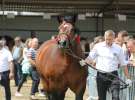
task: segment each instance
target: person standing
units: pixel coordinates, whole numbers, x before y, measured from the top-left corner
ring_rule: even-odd
[[[135,39],[129,39],[129,41],[127,43],[127,47],[131,54],[130,59],[130,64],[135,67]]]
[[[14,69],[13,62],[13,58],[11,53],[8,49],[4,48],[3,42],[4,41],[0,40],[0,83],[5,89],[5,96],[6,100],[11,100],[11,95],[10,82],[10,78],[11,80],[14,76]]]
[[[97,71],[90,67],[88,67],[88,75],[87,79],[88,89],[89,96],[87,100],[98,100],[98,94],[97,89],[97,85],[96,81]],[[101,36],[98,36],[94,38],[94,42],[92,42],[93,44],[93,46],[98,43],[101,42],[105,41],[103,40],[105,39]],[[95,66],[95,60],[94,63],[93,62],[92,66]],[[91,49],[92,51],[92,48]]]
[[[35,93],[40,91],[38,91],[38,87],[40,82],[40,78],[36,68],[36,65],[35,60],[36,54],[38,47],[38,39],[37,38],[33,38],[31,41],[31,46],[29,50],[28,49],[28,53],[27,56],[29,61],[31,65],[30,69],[29,67],[30,71],[30,75],[32,78],[32,83],[31,94],[31,98],[34,99],[35,97]]]
[[[31,65],[28,59],[27,54],[29,49],[31,45],[31,40],[33,39],[30,38],[26,40],[24,49],[23,50],[23,60],[21,64],[22,66],[22,76],[19,82],[16,93],[15,92],[15,96],[22,96],[22,94],[20,92],[21,88],[23,84],[26,80],[29,75],[30,74],[29,69],[31,66]]]
[[[22,60],[23,49],[21,39],[20,37],[16,37],[15,40],[15,44],[12,51],[13,58],[14,60],[13,59],[15,68],[14,72],[15,76],[14,79],[15,77],[15,86],[18,86],[19,82],[21,78],[22,73],[21,68],[21,64],[20,64]]]
[[[127,47],[126,42],[128,41],[129,35],[128,37],[128,32],[124,30],[123,30],[119,32],[118,33],[116,37],[114,42],[119,45],[122,49],[125,57],[125,61],[128,62],[129,62],[129,55],[130,55],[128,50]],[[119,71],[118,69],[119,76],[122,80],[126,81],[128,81],[126,80],[130,78],[129,75],[130,71],[129,73],[129,66],[125,67],[124,71],[123,68],[119,66]],[[127,100],[127,99],[129,95],[128,90],[129,88],[125,89],[124,89],[120,91],[120,99],[123,100]]]
[[[108,89],[110,89],[112,94],[112,100],[119,100],[120,83],[120,81],[115,77],[107,73],[110,73],[118,77],[118,65],[125,66],[127,65],[127,62],[125,60],[122,48],[118,45],[114,43],[115,33],[111,30],[107,30],[104,35],[105,41],[100,43],[96,44],[92,50],[89,54],[89,55],[85,60],[81,60],[80,63],[82,66],[86,65],[86,63],[90,64],[93,63],[93,60],[96,59],[96,67],[99,71],[98,70],[97,75],[96,82],[97,80],[97,85],[99,100],[106,100],[106,94]],[[111,81],[109,80],[107,79],[111,79]],[[129,84],[128,81],[127,83]]]
[[[130,76],[132,80],[134,80],[135,70],[135,39],[134,38],[130,38],[127,42],[127,47],[130,53],[129,64],[129,68],[128,66]],[[127,94],[127,99],[125,100],[133,100],[133,99],[135,96],[134,92],[135,94],[135,84],[133,81],[131,88],[128,89]]]

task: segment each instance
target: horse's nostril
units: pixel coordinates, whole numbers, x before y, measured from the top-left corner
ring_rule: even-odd
[[[64,40],[66,41],[59,41],[58,43],[61,48],[68,48],[68,41]]]
[[[66,41],[64,41],[63,44],[63,46],[66,46]]]
[[[60,42],[61,46],[65,47],[66,45],[66,41],[62,41]]]

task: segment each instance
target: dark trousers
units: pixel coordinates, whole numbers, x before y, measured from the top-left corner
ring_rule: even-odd
[[[25,82],[28,75],[29,74],[22,74],[21,80],[19,82],[17,91],[20,92],[20,90],[24,82]]]
[[[31,91],[31,95],[35,95],[36,92],[38,92],[38,87],[40,82],[40,78],[38,73],[35,67],[30,67],[30,75],[32,79],[32,86]]]
[[[97,82],[97,86],[99,98],[99,100],[106,100],[106,96],[107,90],[110,90],[112,94],[112,100],[119,100],[119,96],[120,84],[118,79],[113,76],[106,73],[104,73],[98,72],[97,75],[97,80],[96,78]],[[118,77],[118,75],[117,71],[113,71],[115,72],[112,72],[112,74],[117,75]]]
[[[18,86],[20,80],[22,75],[21,65],[16,61],[14,61],[14,75],[15,85]]]
[[[9,73],[11,72],[8,71],[4,71],[6,72],[2,72],[1,75],[1,79],[0,83],[5,89],[5,96],[6,100],[11,100],[11,95],[10,84]]]

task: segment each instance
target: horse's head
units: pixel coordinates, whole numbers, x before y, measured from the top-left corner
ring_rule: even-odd
[[[60,47],[64,48],[68,48],[71,40],[73,39],[73,25],[69,23],[63,22],[59,27],[59,33],[57,37],[59,45],[60,45]]]

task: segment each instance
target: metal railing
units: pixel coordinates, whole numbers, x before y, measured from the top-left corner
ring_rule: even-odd
[[[131,66],[128,67],[130,77],[133,82],[131,87],[129,87],[120,91],[120,100],[135,100],[135,81],[134,83],[135,77],[135,67]],[[124,72],[121,68],[119,71],[120,78],[123,78],[121,79],[126,80],[124,73]]]

